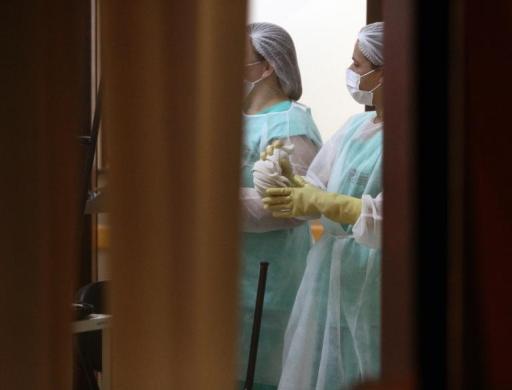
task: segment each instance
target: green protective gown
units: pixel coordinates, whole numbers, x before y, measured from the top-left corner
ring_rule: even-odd
[[[269,262],[263,314],[255,376],[255,390],[276,389],[281,371],[284,334],[293,304],[305,267],[307,254],[312,242],[308,224],[305,223],[295,228],[258,233],[244,233],[242,246],[241,295],[241,331],[239,369],[239,380],[245,379],[249,352],[259,273],[260,262],[265,261]],[[244,115],[244,135],[242,165],[242,187],[253,187],[252,170],[254,163],[260,158],[260,154],[274,139],[284,139],[295,136],[306,136],[320,147],[321,139],[308,108],[295,102],[286,101],[277,104],[255,115]]]
[[[352,225],[341,225],[323,217],[324,235],[310,250],[302,283],[299,289],[286,333],[284,360],[279,390],[332,390],[349,389],[360,380],[378,377],[380,368],[380,314],[381,254],[380,249],[362,245],[354,237]],[[359,198],[366,194],[375,199],[382,191],[381,165],[382,161],[382,125],[375,126],[371,121],[376,113],[365,113],[352,117],[343,128],[343,136],[337,150],[333,165],[325,168],[328,172],[321,172],[320,176],[328,177],[327,191],[339,193]],[[369,127],[374,126],[373,131],[363,136],[361,130]],[[316,158],[324,154],[322,149]]]

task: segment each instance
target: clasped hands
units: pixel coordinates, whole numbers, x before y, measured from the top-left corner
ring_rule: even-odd
[[[307,182],[303,177],[294,174],[290,161],[286,158],[280,158],[279,163],[283,174],[291,183],[291,187],[273,188],[266,189],[265,196],[262,200],[265,209],[271,211],[273,216],[279,218],[308,217],[314,217],[322,214],[333,221],[345,224],[354,224],[360,216],[362,203],[360,199],[336,193],[327,192],[320,189]],[[261,153],[260,157],[263,161],[273,154],[275,149],[280,149],[283,145],[282,140],[277,140],[267,147],[265,151]]]

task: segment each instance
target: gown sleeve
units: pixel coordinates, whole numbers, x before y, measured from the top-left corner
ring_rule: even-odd
[[[362,211],[360,216],[353,227],[354,239],[359,243],[374,249],[380,249],[381,245],[382,222],[383,218],[383,195],[381,192],[377,197],[373,198],[368,195],[363,195],[362,200]]]

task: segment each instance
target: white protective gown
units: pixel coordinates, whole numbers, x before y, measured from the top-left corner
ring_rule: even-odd
[[[364,113],[354,116],[324,145],[313,161],[305,179],[324,190],[362,198],[363,204],[361,216],[354,225],[343,225],[322,217],[324,233],[320,241],[313,246],[308,254],[306,270],[298,292],[286,331],[282,373],[279,385],[279,390],[332,390],[347,389],[362,379],[378,377],[380,368],[380,316],[381,256],[380,247],[382,212],[382,124],[373,124],[375,113]]]

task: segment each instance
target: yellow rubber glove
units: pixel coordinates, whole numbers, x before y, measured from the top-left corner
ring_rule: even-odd
[[[305,184],[302,188],[271,188],[266,191],[266,197],[262,199],[263,204],[265,209],[272,211],[273,217],[284,218],[314,216],[321,214],[334,221],[343,224],[354,224],[358,219],[361,213],[362,203],[361,199],[356,198],[340,194],[323,191],[309,184]]]
[[[279,164],[282,171],[282,175],[286,177],[290,182],[292,187],[303,187],[307,182],[300,176],[294,174],[293,169],[289,160],[284,158],[279,159]],[[260,154],[260,159],[264,161],[270,156],[273,155],[275,149],[283,148],[284,144],[282,140],[275,140],[272,144],[267,146],[265,151]]]

